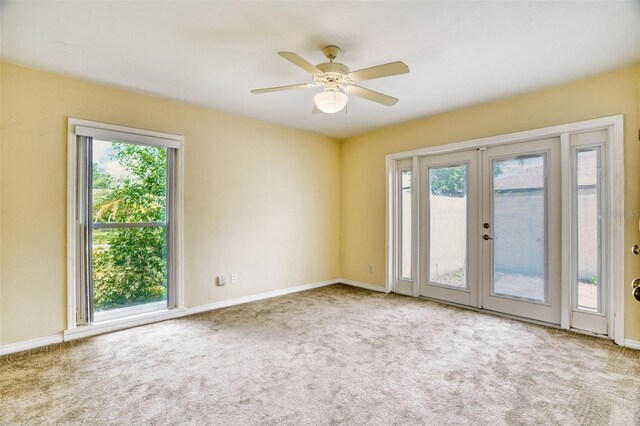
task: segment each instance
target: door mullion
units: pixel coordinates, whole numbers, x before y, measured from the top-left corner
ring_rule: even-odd
[[[414,225],[412,231],[412,256],[413,280],[413,296],[417,298],[420,294],[420,285],[422,278],[421,257],[421,246],[420,242],[421,226],[422,226],[419,212],[420,208],[420,193],[421,189],[420,180],[420,167],[418,157],[413,157],[412,162],[412,224]]]
[[[477,205],[477,229],[481,232],[483,231],[482,224],[489,221],[484,216],[484,201],[483,190],[484,186],[483,181],[483,154],[487,148],[485,147],[480,147],[477,151],[476,163],[478,166],[476,176],[476,193],[478,194]],[[482,308],[482,304],[484,288],[484,258],[483,241],[478,234],[477,243],[477,254],[478,270],[475,278],[477,281],[477,296],[476,305],[478,308]]]
[[[87,163],[86,190],[86,207],[85,211],[86,219],[85,263],[86,303],[86,308],[87,312],[86,317],[88,322],[91,323],[94,321],[93,294],[93,257],[92,259],[93,248],[92,237],[93,229],[91,225],[93,218],[93,202],[92,198],[93,176],[93,143],[92,139],[88,139],[87,144],[87,155],[86,159]]]

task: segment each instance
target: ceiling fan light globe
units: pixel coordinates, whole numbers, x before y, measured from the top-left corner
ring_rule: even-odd
[[[341,111],[346,106],[348,99],[347,95],[341,92],[332,90],[326,90],[315,95],[314,98],[315,105],[322,111],[326,113],[335,113]]]

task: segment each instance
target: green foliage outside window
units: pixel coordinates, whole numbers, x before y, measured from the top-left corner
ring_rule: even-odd
[[[463,165],[456,167],[446,167],[430,169],[430,190],[433,195],[442,196],[455,197],[460,198],[465,196],[465,173],[466,169]]]
[[[162,227],[94,230],[93,247],[93,261],[94,309],[99,311],[158,301],[166,300],[167,271],[166,256],[166,229]],[[113,143],[111,156],[126,173],[122,176],[115,177],[107,173],[96,163],[93,168],[93,221],[126,223],[137,222],[164,222],[166,209],[166,149],[119,143]]]

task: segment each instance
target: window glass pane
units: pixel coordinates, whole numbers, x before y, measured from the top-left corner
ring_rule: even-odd
[[[545,155],[533,155],[492,161],[493,187],[492,207],[493,217],[493,294],[517,297],[546,302],[545,251],[546,226],[545,221]]]
[[[102,311],[167,300],[166,227],[154,227],[115,229],[97,229],[92,232],[92,260],[94,312]]]
[[[462,288],[467,288],[466,270],[467,266],[467,165],[456,165],[429,169],[429,282]]]
[[[137,222],[161,222],[165,221],[166,201],[166,178],[167,148],[154,147],[100,140],[94,139],[92,147],[92,216],[94,222],[126,223]]]
[[[595,311],[599,309],[598,301],[601,283],[599,279],[600,261],[600,233],[599,202],[600,196],[598,183],[599,151],[598,147],[577,151],[576,167],[577,183],[576,203],[577,259],[578,307]]]
[[[401,170],[400,207],[401,246],[400,251],[401,260],[400,264],[401,270],[401,278],[411,279],[412,275],[411,271],[412,261],[412,195],[411,182],[412,170]]]

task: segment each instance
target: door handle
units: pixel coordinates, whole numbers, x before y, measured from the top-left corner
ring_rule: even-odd
[[[486,234],[484,234],[483,237],[484,240],[493,240],[493,238]]]
[[[638,301],[640,301],[640,278],[637,278],[633,279],[631,284],[632,288],[632,296]]]

